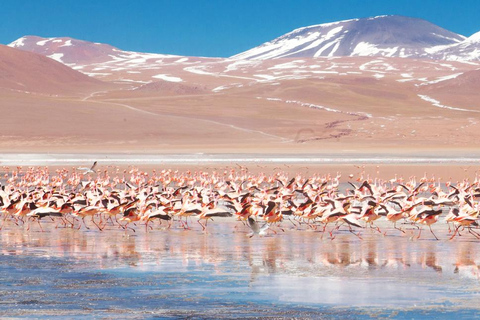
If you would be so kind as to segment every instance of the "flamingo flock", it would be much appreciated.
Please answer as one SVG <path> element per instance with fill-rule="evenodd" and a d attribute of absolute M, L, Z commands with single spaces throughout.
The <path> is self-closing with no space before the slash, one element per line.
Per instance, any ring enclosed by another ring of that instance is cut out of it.
<path fill-rule="evenodd" d="M 435 239 L 439 239 L 432 228 L 433 224 L 443 220 L 450 240 L 467 233 L 473 238 L 480 239 L 478 219 L 480 211 L 480 180 L 441 183 L 441 179 L 423 177 L 397 178 L 385 181 L 361 176 L 357 180 L 341 183 L 341 175 L 313 175 L 305 178 L 298 174 L 292 177 L 283 172 L 251 174 L 245 166 L 238 169 L 226 169 L 219 172 L 156 170 L 148 173 L 135 168 L 124 170 L 116 169 L 114 175 L 107 170 L 98 170 L 96 161 L 91 168 L 59 169 L 51 173 L 48 167 L 11 168 L 3 167 L 5 173 L 0 185 L 0 230 L 7 225 L 22 227 L 28 232 L 34 222 L 42 232 L 44 220 L 54 223 L 56 228 L 97 229 L 114 228 L 134 232 L 142 225 L 146 231 L 171 228 L 193 229 L 195 220 L 201 230 L 206 232 L 208 222 L 232 217 L 250 229 L 249 237 L 285 232 L 286 224 L 290 230 L 307 229 L 319 232 L 322 239 L 327 234 L 332 241 L 339 232 L 349 232 L 362 240 L 362 232 L 370 232 L 387 235 L 380 227 L 392 223 L 388 231 L 403 234 L 409 233 L 412 239 L 420 239 L 424 225 Z"/>

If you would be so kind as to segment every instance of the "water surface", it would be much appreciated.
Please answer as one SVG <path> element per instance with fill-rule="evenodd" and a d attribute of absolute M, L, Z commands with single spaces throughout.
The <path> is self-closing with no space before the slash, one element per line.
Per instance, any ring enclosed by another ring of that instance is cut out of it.
<path fill-rule="evenodd" d="M 470 318 L 476 315 L 480 308 L 477 302 L 480 294 L 479 242 L 466 234 L 455 239 L 435 241 L 428 236 L 415 242 L 391 229 L 384 237 L 373 230 L 364 230 L 362 241 L 348 232 L 341 232 L 333 241 L 315 231 L 287 229 L 269 237 L 246 237 L 248 230 L 238 222 L 211 223 L 207 234 L 197 229 L 187 231 L 175 227 L 167 231 L 159 227 L 147 232 L 141 227 L 127 233 L 113 226 L 102 232 L 95 230 L 54 229 L 55 224 L 45 221 L 43 233 L 33 225 L 30 231 L 14 225 L 7 225 L 0 233 L 1 252 L 0 263 L 0 314 L 9 317 L 72 317 L 99 316 L 107 318 L 184 317 L 203 318 L 290 317 L 341 318 L 451 318 Z"/>

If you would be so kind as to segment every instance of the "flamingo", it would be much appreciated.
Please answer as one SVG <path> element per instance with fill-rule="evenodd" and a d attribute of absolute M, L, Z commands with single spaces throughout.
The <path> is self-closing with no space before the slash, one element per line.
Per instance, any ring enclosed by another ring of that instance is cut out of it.
<path fill-rule="evenodd" d="M 82 171 L 83 175 L 84 174 L 96 173 L 95 166 L 96 168 L 97 162 L 96 160 L 90 168 L 86 167 L 80 167 L 76 169 Z"/>

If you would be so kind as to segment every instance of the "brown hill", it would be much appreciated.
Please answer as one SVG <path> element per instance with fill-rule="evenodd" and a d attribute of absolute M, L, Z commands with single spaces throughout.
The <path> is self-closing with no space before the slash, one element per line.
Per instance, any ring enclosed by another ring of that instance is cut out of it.
<path fill-rule="evenodd" d="M 457 112 L 469 114 L 480 112 L 480 94 L 479 90 L 480 86 L 480 70 L 475 70 L 467 71 L 454 78 L 429 85 L 421 88 L 420 92 L 436 100 L 443 106 L 451 108 L 457 108 Z"/>
<path fill-rule="evenodd" d="M 465 72 L 459 75 L 455 78 L 447 80 L 434 84 L 428 86 L 428 90 L 441 93 L 444 92 L 448 92 L 458 94 L 478 94 L 480 86 L 480 69 Z"/>
<path fill-rule="evenodd" d="M 66 64 L 78 64 L 99 63 L 113 60 L 111 56 L 118 56 L 122 51 L 110 45 L 90 42 L 67 37 L 49 38 L 44 38 L 36 36 L 25 36 L 9 44 L 10 47 L 17 48 L 21 50 L 32 52 L 47 56 L 58 55 L 53 59 Z"/>
<path fill-rule="evenodd" d="M 91 92 L 93 87 L 100 87 L 111 86 L 72 69 L 58 62 L 38 54 L 24 51 L 0 45 L 0 88 L 20 91 L 25 92 L 32 92 L 46 94 L 55 94 L 62 95 L 66 94 Z"/>
<path fill-rule="evenodd" d="M 375 57 L 352 57 L 251 61 L 168 56 L 124 52 L 103 63 L 67 64 L 75 69 L 110 83 L 111 88 L 99 82 L 64 67 L 52 60 L 16 51 L 2 53 L 19 66 L 2 61 L 1 68 L 5 87 L 15 89 L 0 89 L 4 128 L 0 137 L 0 148 L 5 152 L 127 152 L 140 153 L 213 152 L 285 152 L 290 153 L 331 152 L 349 150 L 373 150 L 395 152 L 405 149 L 444 148 L 478 148 L 479 135 L 477 125 L 480 121 L 480 100 L 471 86 L 472 93 L 460 94 L 440 89 L 468 77 L 475 83 L 477 65 L 455 62 Z M 75 90 L 82 92 L 60 97 L 25 93 L 24 86 L 51 93 L 55 89 L 61 94 Z M 67 51 L 49 52 L 47 56 L 67 63 Z M 60 44 L 60 39 L 38 40 L 34 43 L 39 47 Z M 65 40 L 59 49 L 76 47 Z M 465 82 L 457 87 L 467 90 Z"/>

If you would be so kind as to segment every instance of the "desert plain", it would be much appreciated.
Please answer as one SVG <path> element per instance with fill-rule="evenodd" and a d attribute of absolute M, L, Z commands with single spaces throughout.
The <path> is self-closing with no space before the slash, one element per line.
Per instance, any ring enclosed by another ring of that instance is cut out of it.
<path fill-rule="evenodd" d="M 480 108 L 477 89 L 480 77 L 477 64 L 470 63 L 379 57 L 342 57 L 254 61 L 168 56 L 141 56 L 137 59 L 123 61 L 93 62 L 73 67 L 87 74 L 82 74 L 50 59 L 15 49 L 2 46 L 2 112 L 3 126 L 0 143 L 3 153 L 122 153 L 126 154 L 219 153 L 255 153 L 364 155 L 389 154 L 412 156 L 465 157 L 478 155 L 477 126 Z"/>

